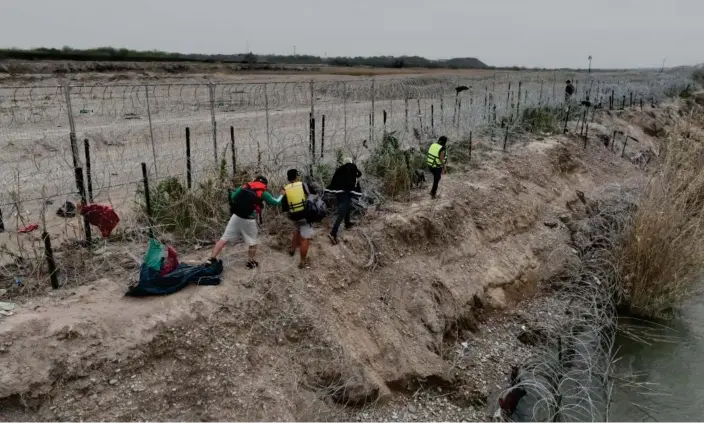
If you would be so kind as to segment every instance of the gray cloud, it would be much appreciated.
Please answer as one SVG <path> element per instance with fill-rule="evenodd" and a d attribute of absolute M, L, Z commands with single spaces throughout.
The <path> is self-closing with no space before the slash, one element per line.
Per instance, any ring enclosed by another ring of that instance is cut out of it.
<path fill-rule="evenodd" d="M 299 54 L 356 56 L 383 55 L 417 55 L 433 58 L 473 56 L 491 65 L 514 65 L 548 67 L 586 67 L 588 54 L 594 55 L 594 67 L 658 67 L 666 56 L 668 66 L 695 64 L 703 61 L 698 44 L 704 37 L 704 1 L 694 0 L 354 0 L 131 0 L 109 1 L 83 0 L 1 0 L 0 5 L 0 43 L 5 47 L 71 46 L 78 48 L 108 46 L 196 53 L 242 53 L 248 46 L 256 53 L 292 53 L 294 44 Z"/>

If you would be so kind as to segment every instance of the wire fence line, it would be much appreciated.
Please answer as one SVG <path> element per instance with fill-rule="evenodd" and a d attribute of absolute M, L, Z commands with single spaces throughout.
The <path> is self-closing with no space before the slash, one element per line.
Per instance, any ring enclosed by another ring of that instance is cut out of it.
<path fill-rule="evenodd" d="M 91 178 L 96 200 L 104 200 L 111 190 L 141 181 L 140 162 L 147 162 L 152 178 L 181 177 L 187 173 L 186 127 L 190 137 L 191 176 L 195 182 L 225 163 L 228 169 L 254 167 L 262 171 L 272 171 L 287 167 L 311 169 L 313 164 L 332 160 L 338 154 L 362 158 L 382 139 L 385 132 L 394 132 L 405 147 L 418 146 L 440 135 L 461 139 L 482 128 L 503 128 L 506 136 L 520 130 L 521 113 L 530 108 L 564 106 L 564 75 L 551 73 L 513 79 L 501 74 L 483 78 L 429 77 L 301 82 L 108 85 L 73 85 L 0 88 L 0 145 L 3 151 L 0 194 L 0 209 L 11 204 L 9 193 L 23 200 L 37 199 L 43 186 L 47 198 L 77 198 L 75 167 L 85 168 L 84 140 L 90 150 Z M 619 75 L 592 75 L 585 81 L 577 81 L 575 99 L 619 107 L 658 101 L 671 86 L 685 83 L 681 75 L 664 73 L 641 73 L 624 82 Z"/>

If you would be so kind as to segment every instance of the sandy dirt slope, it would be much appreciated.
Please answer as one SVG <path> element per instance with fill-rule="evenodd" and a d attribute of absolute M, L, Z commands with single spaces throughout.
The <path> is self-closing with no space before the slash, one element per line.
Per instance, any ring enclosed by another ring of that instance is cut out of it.
<path fill-rule="evenodd" d="M 390 203 L 381 210 L 370 212 L 357 228 L 343 234 L 344 242 L 335 247 L 328 245 L 323 228 L 318 229 L 312 250 L 313 268 L 302 273 L 286 253 L 284 235 L 266 235 L 261 253 L 261 269 L 254 273 L 244 271 L 244 246 L 233 246 L 225 256 L 226 269 L 219 287 L 193 287 L 165 298 L 123 299 L 129 276 L 111 277 L 57 295 L 23 302 L 16 315 L 2 319 L 0 329 L 0 419 L 181 420 L 341 419 L 347 406 L 378 404 L 431 385 L 448 390 L 450 401 L 468 408 L 484 399 L 496 381 L 479 387 L 470 370 L 462 372 L 447 358 L 456 344 L 480 329 L 479 309 L 501 309 L 534 292 L 538 282 L 558 275 L 575 257 L 569 243 L 569 233 L 559 219 L 577 189 L 589 195 L 604 184 L 637 181 L 643 176 L 635 166 L 593 141 L 585 151 L 579 140 L 555 137 L 518 146 L 510 153 L 478 150 L 471 165 L 443 179 L 440 199 L 431 202 L 425 190 L 414 192 L 410 203 Z"/>

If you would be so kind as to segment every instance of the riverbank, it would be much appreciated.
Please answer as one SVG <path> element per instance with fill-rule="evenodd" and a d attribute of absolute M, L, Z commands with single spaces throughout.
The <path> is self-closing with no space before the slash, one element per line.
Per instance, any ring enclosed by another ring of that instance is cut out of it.
<path fill-rule="evenodd" d="M 650 111 L 603 112 L 591 130 L 586 150 L 582 139 L 570 136 L 551 136 L 522 140 L 509 154 L 490 149 L 490 139 L 477 139 L 472 161 L 441 181 L 441 199 L 432 202 L 425 191 L 414 191 L 409 201 L 389 203 L 367 215 L 358 227 L 343 235 L 344 243 L 333 248 L 326 243 L 324 228 L 319 229 L 312 245 L 313 269 L 301 273 L 285 252 L 285 238 L 272 233 L 263 239 L 261 270 L 254 274 L 238 270 L 244 265 L 244 247 L 236 246 L 225 257 L 227 270 L 219 287 L 194 287 L 168 297 L 142 300 L 121 299 L 134 270 L 104 277 L 80 287 L 20 301 L 14 315 L 2 318 L 0 359 L 7 364 L 0 369 L 1 419 L 171 420 L 222 419 L 257 420 L 391 419 L 484 420 L 496 411 L 495 394 L 506 387 L 511 367 L 520 365 L 541 350 L 543 328 L 560 322 L 570 307 L 555 291 L 555 284 L 567 276 L 578 258 L 565 217 L 572 223 L 581 197 L 598 201 L 605 185 L 639 186 L 646 176 L 637 159 L 645 150 L 657 155 L 648 125 L 674 117 L 669 109 Z M 615 151 L 603 141 L 618 127 L 639 140 Z M 142 251 L 144 246 L 111 246 L 107 251 L 115 261 L 129 249 Z M 187 252 L 183 259 L 201 260 L 203 253 Z"/>

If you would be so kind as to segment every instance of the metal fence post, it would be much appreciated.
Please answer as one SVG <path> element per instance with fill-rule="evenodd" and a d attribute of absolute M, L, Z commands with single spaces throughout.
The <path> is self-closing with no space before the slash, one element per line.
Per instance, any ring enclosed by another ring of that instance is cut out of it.
<path fill-rule="evenodd" d="M 44 243 L 44 250 L 51 283 L 52 289 L 59 289 L 58 270 L 56 264 L 53 250 L 50 237 L 46 230 L 45 224 L 41 236 Z"/>
<path fill-rule="evenodd" d="M 440 123 L 443 130 L 444 130 L 444 94 L 441 94 L 440 101 Z"/>
<path fill-rule="evenodd" d="M 153 226 L 153 222 L 151 205 L 150 190 L 149 185 L 147 168 L 146 163 L 142 162 L 141 165 L 143 179 L 144 193 L 146 210 L 148 226 L 148 234 L 150 239 L 154 239 Z"/>
<path fill-rule="evenodd" d="M 75 174 L 76 178 L 79 188 L 79 193 L 81 200 L 81 205 L 83 206 L 87 205 L 86 191 L 85 189 L 84 180 L 83 169 L 79 167 L 75 168 Z M 91 229 L 87 213 L 83 217 L 84 225 L 85 239 L 86 245 L 90 248 L 92 245 L 92 240 Z"/>
<path fill-rule="evenodd" d="M 236 161 L 237 163 L 236 156 L 235 138 L 234 131 L 234 126 L 231 126 L 230 128 L 231 148 L 232 164 L 233 178 L 236 174 Z"/>
<path fill-rule="evenodd" d="M 269 108 L 268 89 L 268 85 L 266 82 L 264 85 L 265 113 L 266 129 L 266 136 L 268 149 L 271 154 L 270 131 L 270 121 Z"/>
<path fill-rule="evenodd" d="M 213 146 L 213 150 L 216 170 L 218 167 L 218 160 L 217 137 L 217 132 L 215 112 L 215 84 L 210 81 L 208 85 L 209 91 L 209 95 L 211 116 L 212 136 Z"/>
<path fill-rule="evenodd" d="M 405 105 L 405 131 L 408 132 L 409 126 L 408 128 L 409 109 L 409 99 L 406 97 L 404 101 Z"/>
<path fill-rule="evenodd" d="M 344 91 L 343 100 L 343 104 L 344 126 L 344 143 L 346 147 L 347 145 L 348 136 L 347 133 L 347 103 L 348 89 L 347 84 L 343 82 Z"/>
<path fill-rule="evenodd" d="M 84 139 L 84 144 L 85 155 L 86 165 L 87 188 L 88 196 L 88 201 L 93 204 L 94 201 L 93 195 L 92 178 L 91 166 L 90 149 L 90 143 L 88 139 Z"/>
<path fill-rule="evenodd" d="M 155 144 L 154 138 L 152 121 L 150 105 L 149 96 L 149 86 L 145 84 L 145 89 L 146 97 L 145 95 L 147 111 L 149 128 L 150 136 L 152 151 L 155 175 L 158 177 L 157 162 Z"/>
<path fill-rule="evenodd" d="M 373 143 L 374 141 L 374 135 L 376 111 L 375 101 L 376 99 L 375 90 L 376 92 L 375 82 L 376 82 L 374 77 L 372 77 L 372 111 L 371 118 L 369 122 L 369 123 L 371 127 L 370 132 L 369 141 Z"/>
<path fill-rule="evenodd" d="M 187 188 L 190 190 L 192 186 L 192 170 L 191 151 L 190 128 L 186 126 L 185 130 L 186 140 L 186 168 L 187 184 Z"/>
<path fill-rule="evenodd" d="M 70 82 L 65 82 L 63 86 L 69 122 L 70 134 L 70 143 L 72 154 L 74 170 L 81 167 L 81 163 L 77 144 L 76 129 L 71 102 L 70 89 Z M 77 189 L 80 193 L 80 185 L 77 175 L 75 180 Z"/>
<path fill-rule="evenodd" d="M 376 78 L 372 77 L 371 86 L 371 137 L 370 142 L 374 143 L 375 123 L 375 79 Z"/>
<path fill-rule="evenodd" d="M 434 104 L 431 104 L 431 113 L 430 111 L 431 117 L 431 131 L 434 131 Z"/>
<path fill-rule="evenodd" d="M 324 158 L 325 135 L 325 114 L 322 115 L 321 128 L 321 138 L 320 151 L 320 155 L 321 159 Z"/>
<path fill-rule="evenodd" d="M 506 109 L 509 113 L 509 117 L 510 116 L 512 115 L 511 96 L 511 83 L 509 80 L 508 85 L 507 94 Z"/>

